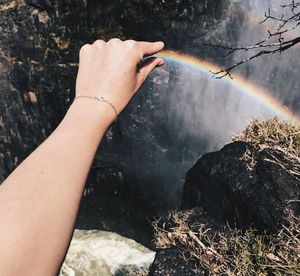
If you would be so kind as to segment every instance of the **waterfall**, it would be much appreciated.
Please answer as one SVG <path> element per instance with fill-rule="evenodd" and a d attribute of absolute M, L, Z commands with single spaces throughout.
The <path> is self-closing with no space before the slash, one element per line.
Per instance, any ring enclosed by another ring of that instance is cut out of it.
<path fill-rule="evenodd" d="M 66 258 L 60 272 L 59 276 L 73 276 L 77 275 L 86 276 L 90 276 L 133 275 L 141 274 L 148 272 L 150 264 L 152 263 L 155 256 L 155 253 L 134 241 L 121 236 L 115 233 L 95 230 L 75 230 Z"/>

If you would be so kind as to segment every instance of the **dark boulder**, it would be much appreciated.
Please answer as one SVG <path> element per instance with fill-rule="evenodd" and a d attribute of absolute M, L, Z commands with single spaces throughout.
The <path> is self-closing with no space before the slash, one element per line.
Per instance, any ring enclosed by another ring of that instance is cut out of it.
<path fill-rule="evenodd" d="M 150 270 L 150 275 L 214 275 L 220 275 L 225 271 L 244 271 L 237 260 L 249 254 L 253 257 L 248 260 L 257 272 L 261 269 L 257 262 L 261 257 L 261 250 L 255 251 L 259 246 L 264 248 L 267 258 L 264 263 L 268 265 L 269 258 L 288 248 L 287 244 L 295 242 L 290 248 L 298 248 L 297 238 L 300 210 L 300 193 L 299 164 L 298 158 L 275 146 L 269 147 L 256 147 L 244 142 L 232 142 L 219 151 L 204 155 L 187 173 L 182 202 L 182 211 L 171 213 L 154 225 L 156 231 L 155 240 L 157 248 L 157 254 Z M 231 260 L 233 265 L 221 264 L 226 256 Z M 207 248 L 214 248 L 215 253 L 208 255 Z M 222 267 L 224 266 L 221 274 L 215 273 L 215 269 Z M 254 275 L 246 268 L 245 275 Z M 289 265 L 293 272 L 293 261 Z M 218 253 L 224 254 L 219 258 Z M 296 253 L 289 253 L 292 257 Z M 213 254 L 218 257 L 212 259 Z M 272 270 L 277 271 L 275 265 Z M 258 229 L 253 231 L 250 227 Z M 286 228 L 281 227 L 284 223 Z M 208 234 L 207 238 L 203 233 Z M 291 220 L 292 216 L 295 222 Z"/>
<path fill-rule="evenodd" d="M 235 142 L 225 146 L 222 150 L 203 156 L 192 168 L 187 174 L 183 195 L 182 208 L 192 208 L 196 206 L 203 207 L 211 216 L 236 225 L 242 228 L 246 228 L 252 226 L 260 230 L 268 229 L 275 231 L 284 221 L 284 209 L 289 208 L 299 215 L 300 181 L 295 171 L 295 167 L 299 166 L 299 162 L 288 160 L 285 154 L 279 150 L 268 148 L 259 151 L 249 144 L 242 142 Z"/>
<path fill-rule="evenodd" d="M 194 276 L 199 275 L 198 273 L 193 271 L 189 265 L 184 260 L 181 255 L 181 252 L 175 247 L 171 248 L 165 249 L 159 249 L 156 254 L 154 261 L 151 266 L 149 276 L 160 276 L 158 275 L 167 276 L 174 276 L 172 275 L 181 276 Z"/>

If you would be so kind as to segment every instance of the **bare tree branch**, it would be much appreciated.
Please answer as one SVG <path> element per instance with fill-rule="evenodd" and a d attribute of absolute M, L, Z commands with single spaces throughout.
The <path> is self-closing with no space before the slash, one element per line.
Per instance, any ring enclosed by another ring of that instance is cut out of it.
<path fill-rule="evenodd" d="M 274 32 L 268 31 L 268 36 L 264 39 L 258 42 L 253 45 L 234 47 L 227 45 L 221 45 L 223 44 L 216 45 L 206 44 L 207 46 L 224 49 L 228 52 L 223 57 L 227 57 L 237 52 L 244 51 L 245 53 L 250 51 L 250 56 L 232 65 L 217 72 L 213 72 L 217 78 L 221 79 L 227 76 L 232 77 L 231 73 L 234 69 L 243 64 L 248 62 L 261 56 L 272 54 L 281 53 L 285 51 L 299 43 L 300 43 L 300 36 L 294 35 L 293 32 L 295 30 L 300 26 L 300 1 L 291 0 L 290 4 L 280 5 L 283 11 L 281 17 L 273 16 L 270 9 L 265 14 L 265 19 L 259 23 L 263 23 L 262 24 L 268 21 L 278 22 L 278 26 Z M 288 38 L 286 37 L 291 34 L 293 35 Z"/>

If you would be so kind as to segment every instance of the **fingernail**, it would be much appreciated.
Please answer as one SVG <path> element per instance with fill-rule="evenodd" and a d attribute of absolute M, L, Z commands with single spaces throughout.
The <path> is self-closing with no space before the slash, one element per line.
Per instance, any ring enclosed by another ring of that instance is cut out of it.
<path fill-rule="evenodd" d="M 160 41 L 158 41 L 157 44 L 161 44 L 161 47 L 164 47 L 164 42 Z"/>
<path fill-rule="evenodd" d="M 159 64 L 158 62 L 158 66 L 160 66 L 164 64 L 165 63 L 163 59 L 160 59 Z"/>

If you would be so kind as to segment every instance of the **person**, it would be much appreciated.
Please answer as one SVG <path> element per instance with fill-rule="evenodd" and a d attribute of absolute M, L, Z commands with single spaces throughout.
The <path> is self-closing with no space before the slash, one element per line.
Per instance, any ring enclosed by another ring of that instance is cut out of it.
<path fill-rule="evenodd" d="M 92 45 L 88 44 L 81 48 L 79 56 L 79 66 L 76 84 L 76 96 L 62 121 L 52 134 L 30 155 L 18 166 L 0 186 L 0 276 L 33 275 L 56 275 L 59 271 L 69 245 L 75 225 L 76 218 L 87 175 L 97 148 L 106 130 L 115 119 L 116 115 L 122 111 L 137 91 L 153 68 L 161 65 L 165 62 L 159 57 L 147 57 L 146 62 L 140 63 L 144 57 L 153 55 L 162 50 L 164 46 L 163 42 L 140 42 L 131 40 L 123 41 L 116 39 L 112 39 L 107 42 L 100 40 L 95 41 Z"/>

